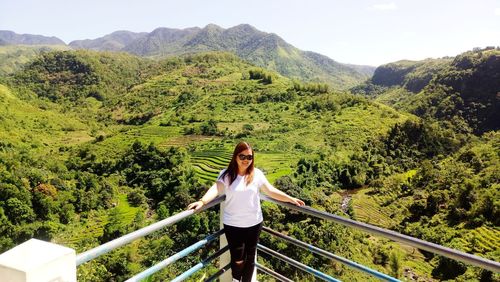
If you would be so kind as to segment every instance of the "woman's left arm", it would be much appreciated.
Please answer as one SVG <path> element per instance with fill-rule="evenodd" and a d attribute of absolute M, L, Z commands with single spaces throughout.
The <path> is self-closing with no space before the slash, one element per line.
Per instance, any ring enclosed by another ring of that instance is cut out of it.
<path fill-rule="evenodd" d="M 268 196 L 272 198 L 280 201 L 287 202 L 294 204 L 298 206 L 304 206 L 305 204 L 303 201 L 297 198 L 292 197 L 287 194 L 276 188 L 268 182 L 266 181 L 262 186 L 261 188 L 264 193 Z"/>

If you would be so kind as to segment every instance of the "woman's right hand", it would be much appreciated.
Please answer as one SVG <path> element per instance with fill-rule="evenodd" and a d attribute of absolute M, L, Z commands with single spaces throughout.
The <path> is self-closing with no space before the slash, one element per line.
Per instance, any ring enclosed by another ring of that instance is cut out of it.
<path fill-rule="evenodd" d="M 191 209 L 194 209 L 196 211 L 200 209 L 200 208 L 204 206 L 204 205 L 203 201 L 199 200 L 201 201 L 192 202 L 194 203 L 189 204 L 187 208 L 189 209 L 187 210 Z"/>
<path fill-rule="evenodd" d="M 305 206 L 305 203 L 300 199 L 292 197 L 290 202 L 295 205 L 298 206 Z"/>

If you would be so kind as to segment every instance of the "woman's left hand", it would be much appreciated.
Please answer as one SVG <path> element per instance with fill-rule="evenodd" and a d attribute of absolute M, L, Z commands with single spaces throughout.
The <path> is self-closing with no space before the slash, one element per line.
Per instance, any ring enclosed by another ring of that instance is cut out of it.
<path fill-rule="evenodd" d="M 297 198 L 294 198 L 292 197 L 290 202 L 295 205 L 298 206 L 303 206 L 306 204 L 303 201 Z"/>

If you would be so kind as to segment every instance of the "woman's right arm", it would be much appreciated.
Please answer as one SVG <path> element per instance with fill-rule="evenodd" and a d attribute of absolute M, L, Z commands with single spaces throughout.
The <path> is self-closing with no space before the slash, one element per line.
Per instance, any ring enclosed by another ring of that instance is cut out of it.
<path fill-rule="evenodd" d="M 212 185 L 202 198 L 198 201 L 192 203 L 188 205 L 187 209 L 194 209 L 195 211 L 199 209 L 217 197 L 218 195 L 223 193 L 224 184 L 222 182 L 218 181 L 213 185 Z"/>

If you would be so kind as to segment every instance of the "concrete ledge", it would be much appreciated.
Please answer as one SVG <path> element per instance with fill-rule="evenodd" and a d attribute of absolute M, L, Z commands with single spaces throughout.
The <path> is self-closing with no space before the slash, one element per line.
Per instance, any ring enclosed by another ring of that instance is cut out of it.
<path fill-rule="evenodd" d="M 0 255 L 0 276 L 2 282 L 58 282 L 76 282 L 76 252 L 72 249 L 55 244 L 35 239 L 31 239 Z"/>

